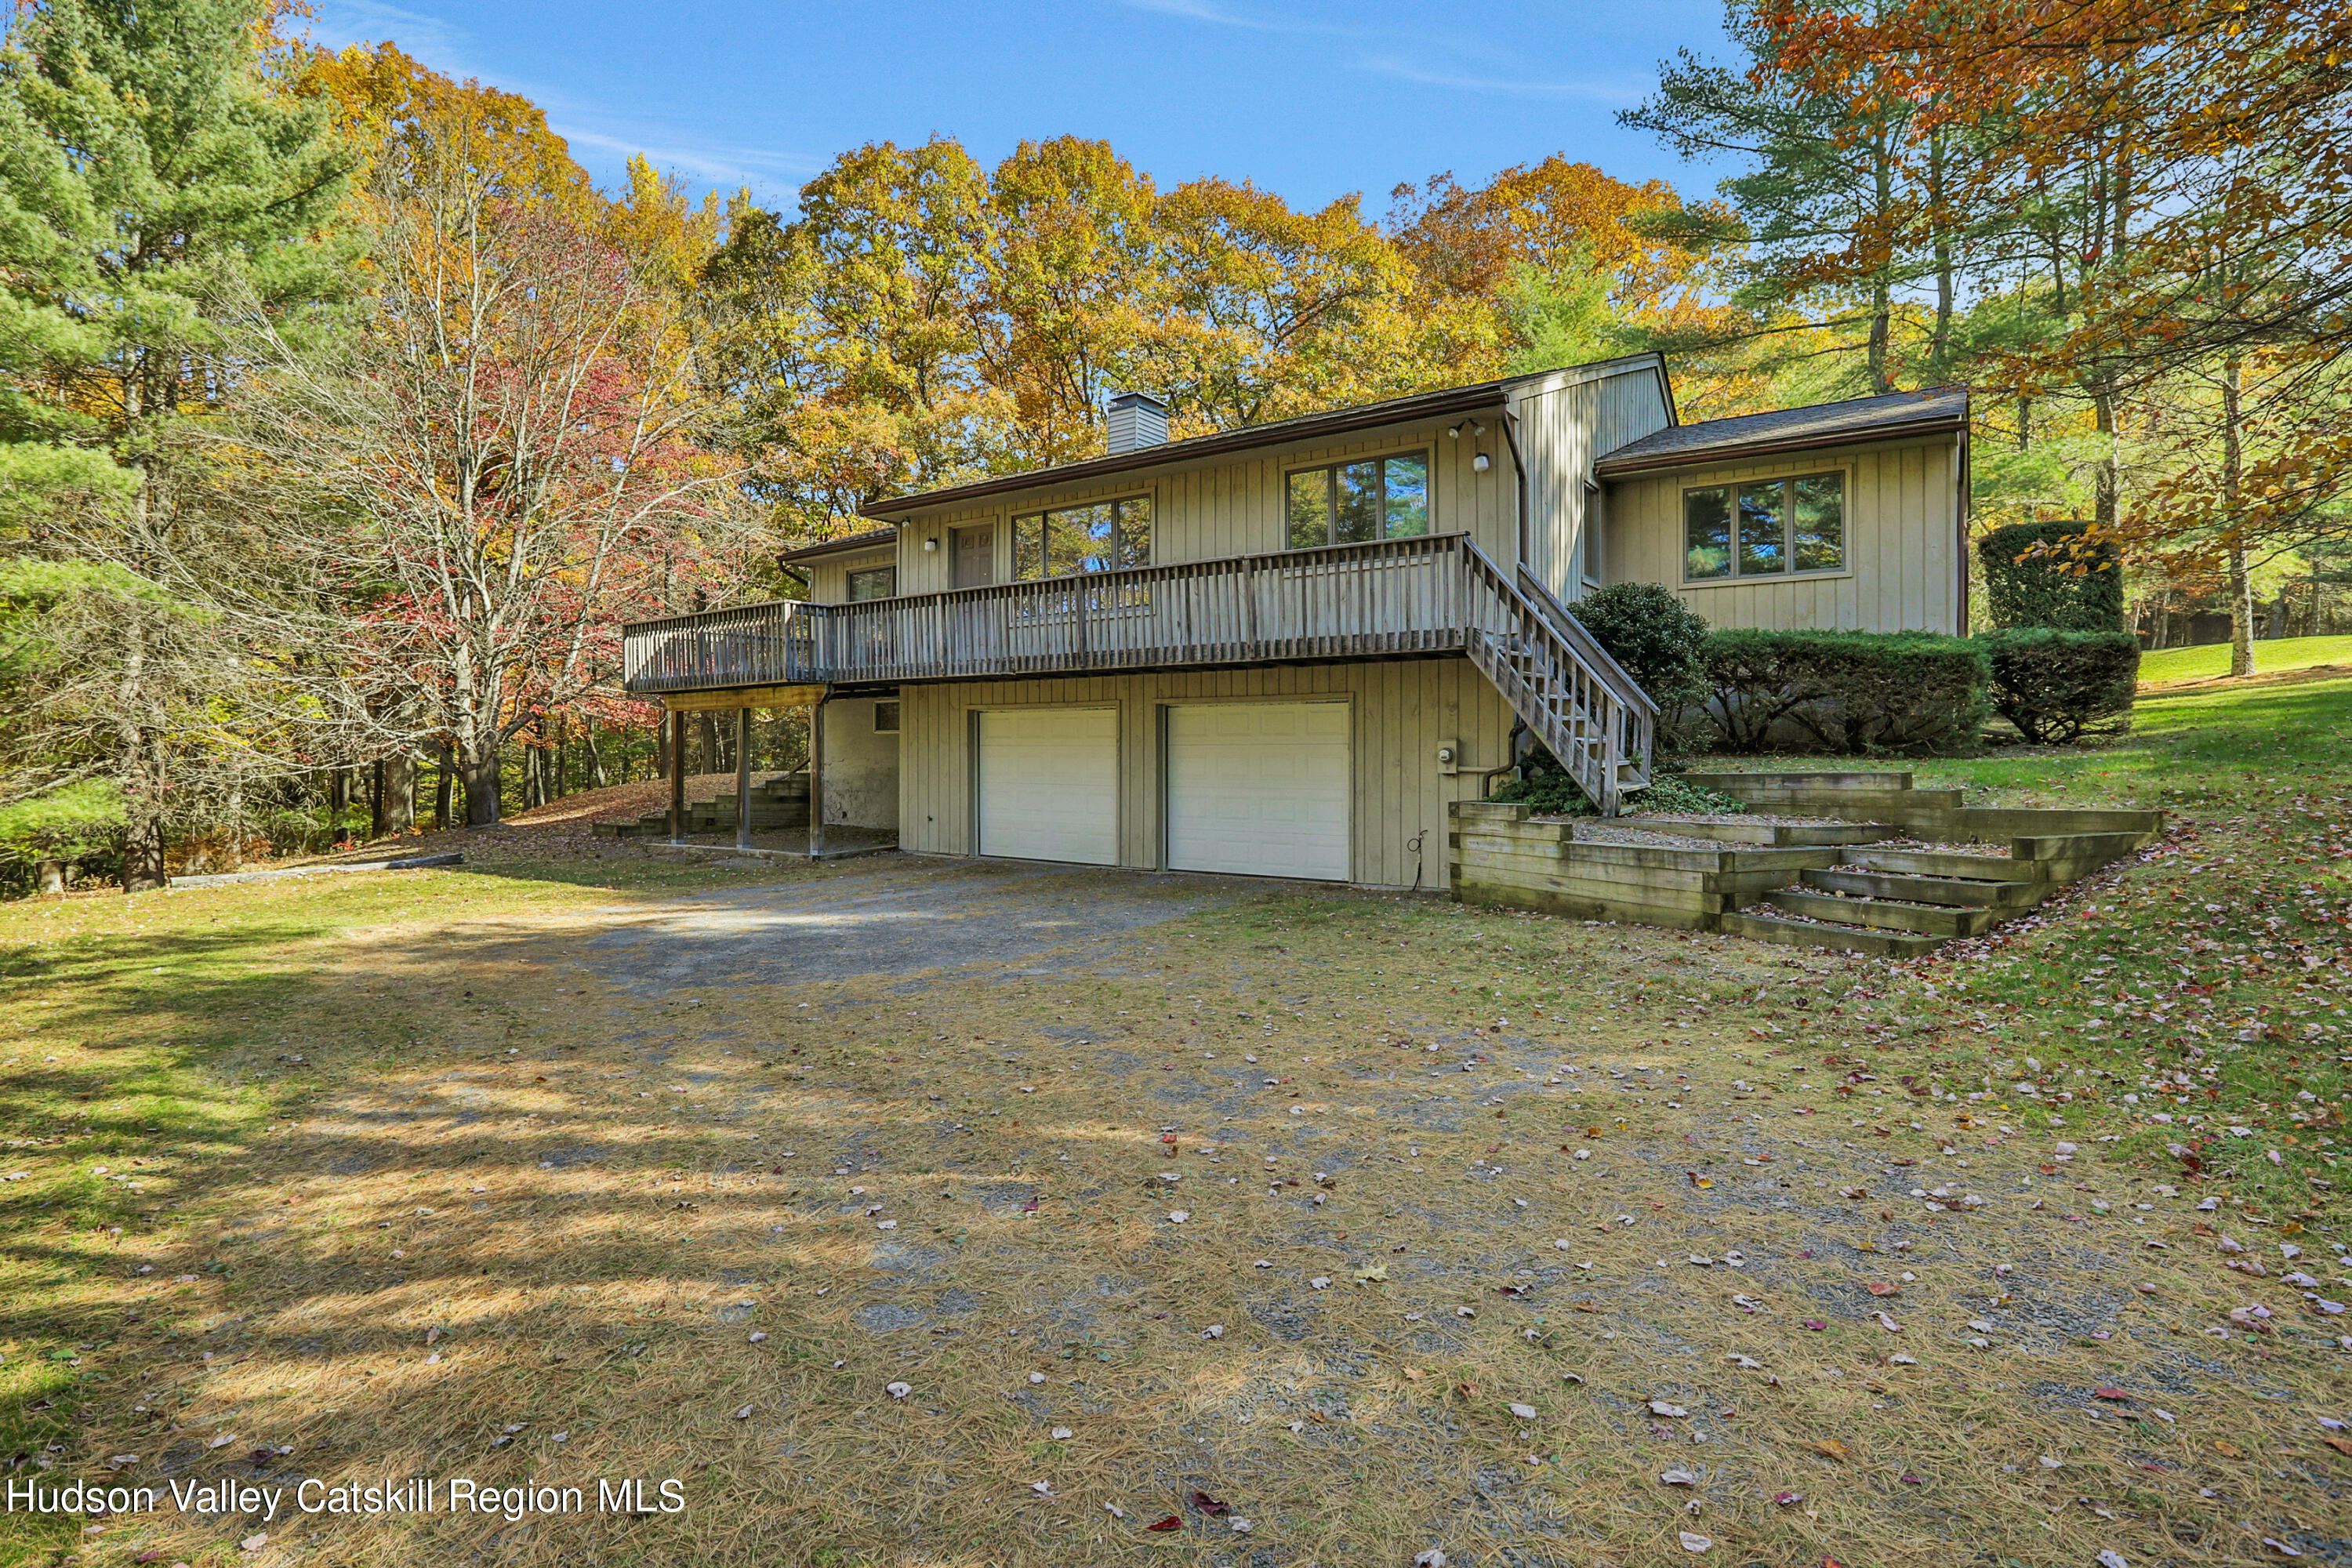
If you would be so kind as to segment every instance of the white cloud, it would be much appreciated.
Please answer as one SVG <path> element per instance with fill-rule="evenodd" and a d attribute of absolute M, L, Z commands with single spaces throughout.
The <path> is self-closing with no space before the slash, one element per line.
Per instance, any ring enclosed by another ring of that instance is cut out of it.
<path fill-rule="evenodd" d="M 1391 58 L 1375 57 L 1354 61 L 1357 69 L 1415 83 L 1476 92 L 1583 99 L 1600 102 L 1630 104 L 1640 100 L 1643 87 L 1633 83 L 1557 82 L 1517 80 L 1435 69 Z"/>

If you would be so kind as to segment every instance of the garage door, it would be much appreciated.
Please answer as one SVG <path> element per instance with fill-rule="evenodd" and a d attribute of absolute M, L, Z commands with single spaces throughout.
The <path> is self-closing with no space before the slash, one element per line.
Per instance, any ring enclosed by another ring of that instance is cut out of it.
<path fill-rule="evenodd" d="M 1349 872 L 1350 734 L 1349 706 L 1343 702 L 1276 702 L 1179 706 L 1169 710 L 1167 807 L 1171 868 L 1345 881 Z"/>
<path fill-rule="evenodd" d="M 1117 710 L 1107 709 L 1026 709 L 980 714 L 979 853 L 988 856 L 1107 865 L 1117 860 Z"/>

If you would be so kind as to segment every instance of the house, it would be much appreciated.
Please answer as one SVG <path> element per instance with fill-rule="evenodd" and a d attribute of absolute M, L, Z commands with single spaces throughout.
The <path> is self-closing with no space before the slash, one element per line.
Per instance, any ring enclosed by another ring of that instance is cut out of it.
<path fill-rule="evenodd" d="M 809 598 L 632 625 L 625 634 L 627 686 L 681 710 L 822 704 L 812 776 L 819 826 L 845 823 L 892 831 L 909 852 L 1268 875 L 1403 888 L 1444 886 L 1448 805 L 1478 798 L 1539 741 L 1608 812 L 1648 780 L 1654 708 L 1563 607 L 1604 583 L 1664 582 L 1716 626 L 1962 630 L 1968 407 L 1965 392 L 1904 394 L 1689 425 L 1679 422 L 1663 360 L 1644 354 L 1169 442 L 1165 408 L 1140 393 L 1113 402 L 1105 456 L 896 498 L 865 508 L 871 530 L 787 552 L 809 581 Z"/>

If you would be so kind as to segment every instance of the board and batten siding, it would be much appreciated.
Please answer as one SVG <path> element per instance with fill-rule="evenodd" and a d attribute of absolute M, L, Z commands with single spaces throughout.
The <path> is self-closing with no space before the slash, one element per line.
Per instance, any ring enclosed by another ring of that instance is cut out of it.
<path fill-rule="evenodd" d="M 1689 467 L 1612 481 L 1604 502 L 1603 581 L 1664 583 L 1714 627 L 1962 633 L 1960 592 L 1963 582 L 1956 437 L 1928 442 L 1836 448 L 1738 464 Z M 1783 578 L 1684 582 L 1683 491 L 1694 488 L 1835 469 L 1847 474 L 1847 559 L 1844 572 Z"/>
<path fill-rule="evenodd" d="M 848 600 L 847 578 L 850 572 L 893 564 L 896 553 L 887 542 L 877 549 L 819 558 L 807 563 L 808 590 L 807 601 L 815 604 L 842 604 Z"/>
<path fill-rule="evenodd" d="M 1528 569 L 1564 603 L 1581 597 L 1585 586 L 1578 570 L 1588 510 L 1588 485 L 1596 458 L 1673 424 L 1663 373 L 1646 363 L 1602 375 L 1566 372 L 1514 384 L 1511 406 L 1528 479 L 1529 524 L 1526 544 Z M 1495 556 L 1507 567 L 1509 556 Z"/>
<path fill-rule="evenodd" d="M 1448 805 L 1482 796 L 1479 770 L 1504 764 L 1515 718 L 1499 693 L 1466 659 L 1450 658 L 1347 664 L 907 686 L 901 691 L 899 845 L 911 852 L 961 856 L 972 852 L 973 765 L 971 715 L 977 710 L 1043 706 L 1117 708 L 1118 714 L 1118 865 L 1155 869 L 1164 864 L 1161 707 L 1173 703 L 1341 699 L 1350 704 L 1352 762 L 1350 881 L 1389 887 L 1445 888 Z M 1446 742 L 1459 744 L 1462 773 L 1442 774 L 1436 752 Z"/>
<path fill-rule="evenodd" d="M 1147 494 L 1154 500 L 1153 565 L 1277 552 L 1287 548 L 1287 474 L 1295 469 L 1423 449 L 1431 456 L 1431 532 L 1467 532 L 1488 555 L 1507 563 L 1516 553 L 1517 491 L 1509 454 L 1499 426 L 1499 405 L 1485 417 L 1489 435 L 1475 439 L 1465 419 L 1376 428 L 1333 441 L 1276 447 L 1137 470 L 1083 484 L 1051 486 L 987 499 L 970 507 L 913 512 L 900 528 L 898 592 L 903 595 L 943 591 L 952 587 L 951 531 L 976 525 L 993 525 L 994 581 L 1013 581 L 1011 519 L 1044 510 Z M 1482 449 L 1492 459 L 1486 473 L 1475 472 L 1473 458 Z M 1453 423 L 1465 427 L 1458 440 L 1445 435 Z"/>

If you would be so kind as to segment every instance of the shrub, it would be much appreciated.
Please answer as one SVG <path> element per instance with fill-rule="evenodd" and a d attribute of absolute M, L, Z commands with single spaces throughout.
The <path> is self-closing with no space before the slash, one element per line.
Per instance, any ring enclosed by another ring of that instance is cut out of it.
<path fill-rule="evenodd" d="M 2075 632 L 2042 627 L 1991 632 L 1975 638 L 1990 666 L 1992 708 L 2032 742 L 2066 744 L 2085 734 L 2126 728 L 2135 695 L 2140 651 L 2137 638 L 2126 631 Z"/>
<path fill-rule="evenodd" d="M 1598 589 L 1570 607 L 1571 613 L 1667 716 L 1681 705 L 1704 696 L 1706 688 L 1698 655 L 1708 631 L 1707 624 L 1663 584 L 1628 582 Z"/>
<path fill-rule="evenodd" d="M 1987 613 L 1995 628 L 2044 627 L 2080 632 L 2116 632 L 2126 628 L 2119 557 L 2111 543 L 2087 542 L 2088 524 L 2074 521 L 2007 525 L 1989 531 L 1977 542 L 1987 592 Z"/>
<path fill-rule="evenodd" d="M 1528 804 L 1540 816 L 1596 816 L 1597 809 L 1549 751 L 1538 748 L 1522 769 L 1522 778 L 1501 785 L 1488 796 L 1492 801 Z M 1678 815 L 1728 815 L 1747 810 L 1738 799 L 1686 782 L 1673 774 L 1657 774 L 1650 785 L 1626 795 L 1622 804 L 1626 810 Z"/>
<path fill-rule="evenodd" d="M 1792 727 L 1809 736 L 1818 749 L 1843 753 L 1951 751 L 1971 748 L 1990 713 L 1990 670 L 1984 654 L 1966 639 L 1920 632 L 1891 633 L 1732 629 L 1710 634 L 1701 658 L 1712 692 L 1711 706 L 1727 744 L 1736 752 L 1763 752 Z"/>
<path fill-rule="evenodd" d="M 97 781 L 72 784 L 0 807 L 0 892 L 14 895 L 33 890 L 36 869 L 43 860 L 79 866 L 85 875 L 110 875 L 119 867 L 124 820 L 121 792 L 110 783 Z"/>

